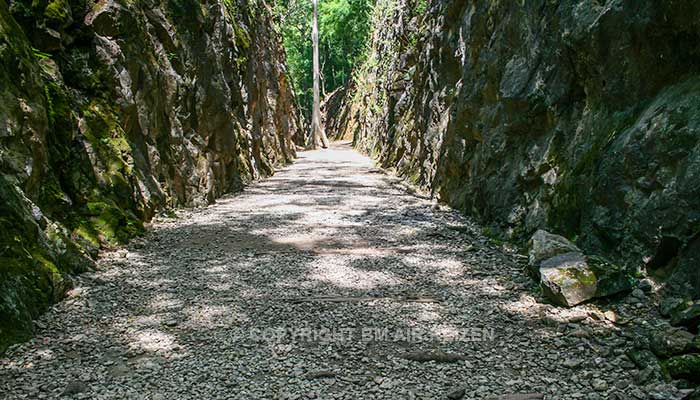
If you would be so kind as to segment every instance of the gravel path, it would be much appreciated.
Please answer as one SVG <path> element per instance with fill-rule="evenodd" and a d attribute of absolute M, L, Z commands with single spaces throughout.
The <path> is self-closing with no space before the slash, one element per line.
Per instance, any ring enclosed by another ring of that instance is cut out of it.
<path fill-rule="evenodd" d="M 642 376 L 624 354 L 633 341 L 591 305 L 564 310 L 542 303 L 524 272 L 523 257 L 505 250 L 483 236 L 479 227 L 454 211 L 432 206 L 430 201 L 413 194 L 346 145 L 335 145 L 332 150 L 301 153 L 298 161 L 275 175 L 207 208 L 177 212 L 177 218 L 157 220 L 146 236 L 119 250 L 104 255 L 96 272 L 81 275 L 68 298 L 37 321 L 38 333 L 31 342 L 15 347 L 0 361 L 0 398 L 192 399 L 427 399 L 462 398 L 643 399 L 672 395 L 670 388 Z M 503 397 L 528 392 L 539 396 Z"/>

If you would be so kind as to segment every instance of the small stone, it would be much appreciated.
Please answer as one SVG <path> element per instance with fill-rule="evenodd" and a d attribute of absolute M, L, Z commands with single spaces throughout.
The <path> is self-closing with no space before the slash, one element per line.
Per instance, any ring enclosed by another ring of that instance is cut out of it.
<path fill-rule="evenodd" d="M 652 284 L 647 280 L 646 279 L 639 282 L 638 288 L 644 292 L 647 293 L 651 292 L 653 288 Z"/>
<path fill-rule="evenodd" d="M 661 378 L 661 372 L 659 368 L 655 368 L 651 366 L 648 367 L 641 370 L 636 374 L 634 378 L 635 382 L 639 385 L 645 385 L 652 381 Z"/>
<path fill-rule="evenodd" d="M 563 364 L 565 367 L 573 369 L 579 367 L 582 363 L 582 361 L 577 359 L 569 358 L 563 362 Z"/>
<path fill-rule="evenodd" d="M 650 350 L 644 349 L 630 349 L 626 354 L 629 359 L 640 369 L 648 368 L 649 366 L 658 367 L 658 362 L 656 357 Z"/>
<path fill-rule="evenodd" d="M 604 311 L 604 315 L 607 320 L 614 323 L 618 321 L 617 315 L 614 311 L 610 310 L 605 312 Z"/>
<path fill-rule="evenodd" d="M 594 390 L 601 392 L 605 391 L 609 388 L 608 383 L 601 379 L 596 379 L 592 382 L 592 386 Z"/>
<path fill-rule="evenodd" d="M 673 357 L 668 360 L 667 369 L 670 376 L 677 379 L 686 379 L 696 383 L 700 383 L 700 354 L 687 354 Z"/>
<path fill-rule="evenodd" d="M 695 301 L 695 302 L 684 308 L 680 311 L 675 311 L 671 313 L 671 324 L 675 326 L 687 326 L 691 330 L 699 328 L 700 323 L 700 301 Z"/>
<path fill-rule="evenodd" d="M 75 380 L 68 383 L 65 388 L 63 392 L 63 396 L 68 396 L 75 395 L 79 393 L 85 392 L 88 388 L 83 382 Z"/>
<path fill-rule="evenodd" d="M 392 381 L 388 379 L 385 379 L 379 386 L 379 388 L 382 389 L 387 390 L 393 388 L 393 386 L 394 386 Z"/>
<path fill-rule="evenodd" d="M 659 310 L 660 314 L 664 317 L 670 317 L 673 312 L 678 310 L 682 308 L 686 303 L 683 299 L 675 297 L 664 297 L 660 302 L 659 306 Z"/>
<path fill-rule="evenodd" d="M 617 380 L 615 383 L 615 387 L 622 390 L 623 389 L 627 388 L 629 386 L 629 382 L 626 380 Z"/>
<path fill-rule="evenodd" d="M 465 388 L 456 388 L 447 393 L 447 398 L 451 400 L 456 400 L 461 399 L 464 397 L 465 393 Z"/>
<path fill-rule="evenodd" d="M 568 322 L 571 323 L 578 323 L 583 321 L 586 320 L 587 316 L 584 314 L 578 314 L 580 315 L 575 315 L 568 318 Z"/>

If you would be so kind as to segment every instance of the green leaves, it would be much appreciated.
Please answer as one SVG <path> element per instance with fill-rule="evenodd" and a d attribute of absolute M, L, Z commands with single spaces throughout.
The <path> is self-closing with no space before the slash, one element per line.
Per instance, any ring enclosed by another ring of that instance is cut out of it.
<path fill-rule="evenodd" d="M 375 0 L 320 0 L 319 9 L 320 52 L 324 92 L 328 93 L 345 84 L 351 76 L 353 68 L 364 59 L 369 38 L 370 23 L 369 19 Z M 311 24 L 312 20 L 312 0 L 280 0 L 276 5 L 275 12 L 279 30 L 282 35 L 293 88 L 305 115 L 309 116 L 311 111 L 313 91 Z"/>

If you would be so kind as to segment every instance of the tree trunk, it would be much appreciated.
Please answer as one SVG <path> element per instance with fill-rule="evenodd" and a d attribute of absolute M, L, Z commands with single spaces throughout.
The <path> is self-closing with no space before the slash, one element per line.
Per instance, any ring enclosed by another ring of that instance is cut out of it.
<path fill-rule="evenodd" d="M 321 123 L 320 118 L 320 80 L 319 57 L 319 46 L 318 17 L 318 0 L 313 0 L 313 25 L 312 30 L 313 52 L 313 100 L 312 123 L 312 145 L 314 149 L 320 146 L 324 148 L 328 148 L 329 142 Z"/>

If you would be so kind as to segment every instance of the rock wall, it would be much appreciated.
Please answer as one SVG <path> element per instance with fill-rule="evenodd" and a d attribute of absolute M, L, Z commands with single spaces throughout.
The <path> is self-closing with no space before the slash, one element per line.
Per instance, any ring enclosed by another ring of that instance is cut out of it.
<path fill-rule="evenodd" d="M 349 119 L 347 113 L 350 109 L 347 104 L 350 100 L 346 93 L 353 90 L 351 86 L 352 80 L 345 85 L 338 88 L 332 92 L 326 95 L 321 104 L 322 123 L 330 140 L 353 140 L 352 132 L 347 129 L 343 126 Z"/>
<path fill-rule="evenodd" d="M 632 270 L 644 266 L 660 277 L 668 278 L 668 287 L 685 296 L 698 297 L 700 286 L 700 3 L 690 0 L 665 1 L 639 0 L 514 1 L 448 0 L 378 0 L 370 54 L 358 73 L 338 132 L 328 132 L 334 136 L 352 135 L 357 146 L 451 205 L 482 218 L 512 239 L 525 240 L 538 228 L 546 228 L 575 240 L 585 251 L 603 254 Z"/>
<path fill-rule="evenodd" d="M 166 207 L 204 205 L 262 175 L 270 175 L 276 166 L 294 158 L 293 136 L 302 132 L 285 72 L 285 55 L 272 28 L 270 11 L 264 2 L 237 0 L 102 0 L 98 2 L 87 0 L 0 0 L 0 291 L 0 351 L 10 343 L 27 337 L 32 331 L 31 319 L 61 297 L 70 285 L 70 275 L 89 268 L 100 246 L 118 244 L 143 231 L 143 223 Z"/>

